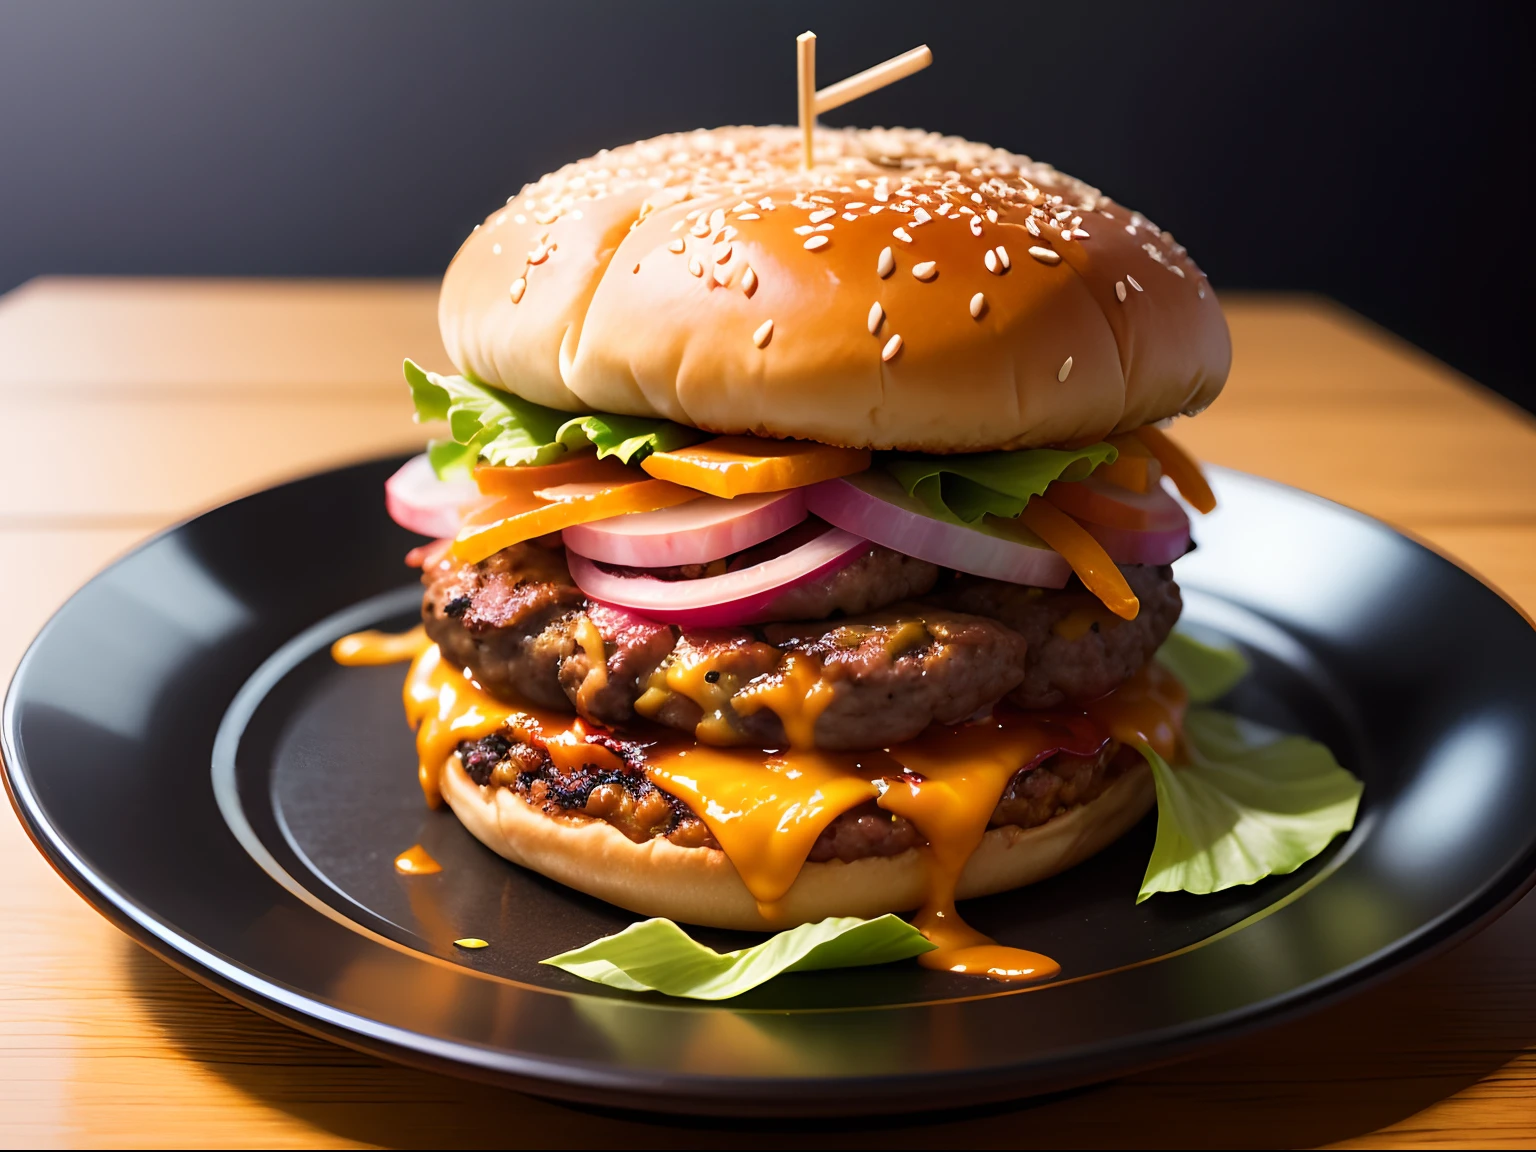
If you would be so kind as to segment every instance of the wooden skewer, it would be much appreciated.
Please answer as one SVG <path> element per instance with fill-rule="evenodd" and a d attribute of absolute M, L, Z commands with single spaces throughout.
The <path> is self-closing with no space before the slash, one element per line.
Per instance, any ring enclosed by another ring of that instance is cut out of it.
<path fill-rule="evenodd" d="M 802 166 L 808 171 L 813 165 L 813 136 L 816 113 L 815 68 L 815 49 L 816 37 L 813 32 L 807 31 L 797 37 L 798 100 L 798 113 L 802 139 Z"/>
<path fill-rule="evenodd" d="M 924 69 L 932 63 L 932 52 L 926 44 L 920 46 L 816 92 L 814 102 L 814 111 L 817 116 Z"/>
<path fill-rule="evenodd" d="M 817 92 L 815 85 L 815 33 L 807 31 L 797 38 L 798 95 L 798 111 L 802 140 L 802 165 L 808 171 L 814 164 L 813 145 L 814 125 L 817 116 L 928 67 L 932 62 L 932 54 L 927 45 L 922 45 Z"/>

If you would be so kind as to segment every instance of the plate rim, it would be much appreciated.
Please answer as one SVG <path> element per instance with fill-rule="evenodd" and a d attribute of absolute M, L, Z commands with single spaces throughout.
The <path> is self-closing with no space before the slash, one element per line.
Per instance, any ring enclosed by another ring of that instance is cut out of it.
<path fill-rule="evenodd" d="M 616 1093 L 625 1107 L 647 1112 L 684 1110 L 701 1115 L 784 1115 L 782 1099 L 793 1092 L 798 1117 L 936 1111 L 928 1102 L 903 1107 L 902 1085 L 921 1082 L 930 1096 L 936 1086 L 964 1079 L 966 1107 L 1068 1088 L 1185 1058 L 1195 1052 L 1328 1007 L 1452 948 L 1509 909 L 1536 886 L 1536 845 L 1506 864 L 1486 886 L 1373 953 L 1265 1000 L 1145 1033 L 1090 1044 L 1043 1065 L 1059 1067 L 1059 1074 L 1035 1075 L 1029 1061 L 1001 1067 L 843 1077 L 707 1077 L 525 1053 L 416 1032 L 329 1005 L 219 954 L 163 920 L 88 866 L 51 822 L 32 786 L 31 773 L 17 741 L 18 686 L 62 613 L 106 573 L 190 524 L 266 494 L 326 477 L 406 459 L 411 454 L 389 454 L 293 478 L 183 518 L 121 552 L 63 602 L 29 643 L 8 683 L 0 718 L 0 773 L 9 801 L 29 839 L 57 874 L 86 902 L 139 945 L 212 991 L 299 1031 L 399 1063 L 576 1102 L 612 1104 Z M 1211 469 L 1344 513 L 1367 526 L 1397 535 L 1459 570 L 1494 594 L 1534 631 L 1536 620 L 1496 584 L 1413 533 L 1322 496 L 1237 470 L 1210 465 Z M 697 1011 L 729 1010 L 729 1006 L 678 1005 Z"/>

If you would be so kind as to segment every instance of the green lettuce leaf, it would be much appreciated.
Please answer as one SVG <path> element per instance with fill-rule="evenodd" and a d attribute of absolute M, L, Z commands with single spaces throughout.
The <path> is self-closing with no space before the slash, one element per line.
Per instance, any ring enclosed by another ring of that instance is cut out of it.
<path fill-rule="evenodd" d="M 873 965 L 907 959 L 935 947 L 901 918 L 888 914 L 870 921 L 852 917 L 832 918 L 784 931 L 753 947 L 721 954 L 693 940 L 672 920 L 648 919 L 583 947 L 542 961 L 587 980 L 630 991 L 657 991 L 671 996 L 707 1000 L 733 998 L 785 972 Z"/>
<path fill-rule="evenodd" d="M 1147 744 L 1138 747 L 1154 773 L 1159 822 L 1153 852 L 1138 897 L 1138 904 L 1157 892 L 1183 891 L 1204 894 L 1253 883 L 1268 875 L 1290 873 L 1322 851 L 1335 836 L 1353 827 L 1362 791 L 1362 782 L 1341 767 L 1325 746 L 1300 736 L 1284 734 L 1219 710 L 1193 708 L 1185 718 L 1184 735 L 1191 763 L 1173 769 Z"/>
<path fill-rule="evenodd" d="M 654 451 L 669 450 L 698 440 L 701 433 L 664 420 L 599 414 L 577 416 L 530 402 L 505 391 L 460 377 L 428 372 L 407 358 L 403 372 L 410 387 L 418 422 L 447 421 L 453 439 L 429 444 L 428 456 L 438 476 L 465 475 L 478 460 L 501 466 L 539 465 L 552 463 L 570 452 L 594 446 L 600 457 L 615 455 L 625 464 L 637 462 Z"/>
<path fill-rule="evenodd" d="M 1217 637 L 1215 643 L 1207 643 L 1180 629 L 1172 632 L 1154 657 L 1183 683 L 1193 704 L 1207 704 L 1223 696 L 1245 677 L 1250 669 L 1249 661 L 1236 646 Z"/>
<path fill-rule="evenodd" d="M 1031 497 L 1041 494 L 1055 480 L 1077 481 L 1085 478 L 1101 464 L 1114 461 L 1119 453 L 1111 444 L 1101 442 L 1076 450 L 1040 449 L 952 456 L 896 457 L 885 462 L 886 469 L 898 480 L 909 495 L 917 496 L 933 511 L 949 514 L 970 525 L 980 521 L 985 514 L 1011 519 L 1020 515 Z"/>

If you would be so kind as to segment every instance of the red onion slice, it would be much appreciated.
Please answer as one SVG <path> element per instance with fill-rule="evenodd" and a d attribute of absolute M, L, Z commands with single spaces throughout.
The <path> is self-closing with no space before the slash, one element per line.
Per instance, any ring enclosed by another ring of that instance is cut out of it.
<path fill-rule="evenodd" d="M 1064 587 L 1072 573 L 1067 561 L 1020 525 L 993 517 L 974 526 L 937 518 L 917 499 L 908 495 L 896 480 L 882 471 L 874 470 L 854 476 L 826 481 L 808 488 L 806 499 L 809 511 L 844 530 L 908 556 L 967 573 L 1015 583 L 1052 588 Z"/>
<path fill-rule="evenodd" d="M 569 550 L 596 561 L 629 567 L 656 568 L 705 563 L 749 549 L 795 526 L 807 517 L 803 489 L 784 492 L 741 496 L 731 499 L 705 495 L 686 503 L 655 511 L 617 516 L 565 529 L 561 537 Z"/>
<path fill-rule="evenodd" d="M 667 581 L 645 574 L 622 574 L 607 570 L 580 554 L 567 552 L 568 567 L 577 586 L 592 600 L 625 609 L 652 620 L 698 628 L 727 627 L 764 620 L 773 603 L 787 590 L 828 575 L 847 565 L 870 546 L 868 541 L 837 528 L 829 528 L 806 543 L 764 562 L 719 576 Z"/>
<path fill-rule="evenodd" d="M 487 500 L 472 479 L 439 480 L 426 456 L 419 455 L 409 460 L 386 481 L 386 508 L 392 519 L 401 526 L 425 536 L 439 538 L 456 536 L 466 510 Z"/>

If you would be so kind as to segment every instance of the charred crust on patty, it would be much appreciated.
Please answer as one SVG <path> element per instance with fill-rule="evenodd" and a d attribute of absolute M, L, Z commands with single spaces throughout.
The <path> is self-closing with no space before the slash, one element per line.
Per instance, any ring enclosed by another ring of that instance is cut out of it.
<path fill-rule="evenodd" d="M 603 819 L 637 844 L 661 836 L 682 847 L 719 848 L 704 822 L 684 802 L 653 783 L 643 772 L 646 745 L 593 732 L 587 739 L 617 754 L 625 762 L 622 769 L 592 763 L 562 773 L 542 749 L 506 731 L 459 744 L 457 750 L 467 775 L 481 787 L 507 787 L 547 816 Z M 1093 801 L 1139 760 L 1136 751 L 1110 740 L 1096 755 L 1082 757 L 1057 752 L 1037 765 L 1021 769 L 1009 782 L 989 821 L 989 828 L 1010 825 L 1025 829 L 1037 827 L 1072 809 Z M 839 815 L 819 834 L 806 859 L 814 863 L 894 856 L 927 843 L 914 824 L 883 809 L 872 799 Z"/>
<path fill-rule="evenodd" d="M 637 844 L 661 835 L 684 847 L 712 847 L 716 845 L 702 821 L 681 801 L 655 786 L 635 764 L 638 759 L 638 746 L 623 741 L 589 736 L 589 741 L 617 754 L 624 762 L 623 769 L 591 762 L 562 772 L 542 749 L 505 731 L 458 744 L 457 752 L 468 776 L 478 785 L 509 788 L 548 816 L 577 816 L 605 820 Z"/>

